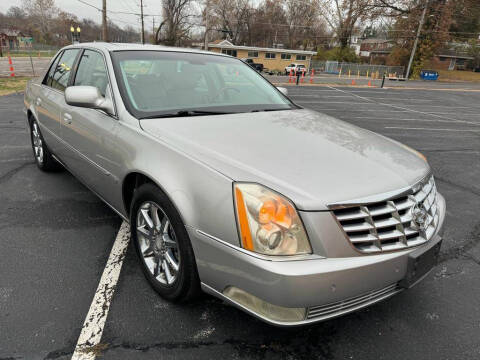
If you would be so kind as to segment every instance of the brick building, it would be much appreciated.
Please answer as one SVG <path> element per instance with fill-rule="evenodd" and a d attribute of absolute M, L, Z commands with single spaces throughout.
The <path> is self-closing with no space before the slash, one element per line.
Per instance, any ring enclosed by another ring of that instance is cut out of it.
<path fill-rule="evenodd" d="M 254 60 L 254 62 L 263 64 L 266 69 L 279 71 L 283 71 L 285 67 L 293 63 L 305 65 L 309 70 L 312 56 L 317 53 L 312 51 L 294 50 L 275 48 L 265 48 L 249 46 L 240 46 L 234 45 L 227 40 L 220 40 L 222 41 L 213 42 L 208 44 L 208 50 L 210 51 L 222 53 L 243 59 L 244 58 L 250 58 Z"/>

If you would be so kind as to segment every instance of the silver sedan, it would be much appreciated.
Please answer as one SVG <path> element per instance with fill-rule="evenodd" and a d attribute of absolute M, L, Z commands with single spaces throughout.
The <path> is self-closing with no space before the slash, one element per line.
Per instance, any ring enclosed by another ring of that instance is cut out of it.
<path fill-rule="evenodd" d="M 440 247 L 445 211 L 445 199 L 437 192 L 431 170 L 423 155 L 395 141 L 320 113 L 300 108 L 286 96 L 286 89 L 276 88 L 242 61 L 225 55 L 186 49 L 151 46 L 92 43 L 65 47 L 55 56 L 44 76 L 28 83 L 24 101 L 37 167 L 45 171 L 67 168 L 124 219 L 130 223 L 131 233 L 146 278 L 161 296 L 172 301 L 189 301 L 203 290 L 271 324 L 289 326 L 321 321 L 353 311 L 387 298 L 414 285 L 428 274 L 435 264 Z"/>

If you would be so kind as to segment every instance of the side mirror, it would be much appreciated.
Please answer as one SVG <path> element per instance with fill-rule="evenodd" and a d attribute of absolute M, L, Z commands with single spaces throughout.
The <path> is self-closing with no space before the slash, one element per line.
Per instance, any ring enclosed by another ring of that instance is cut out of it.
<path fill-rule="evenodd" d="M 112 101 L 102 96 L 98 88 L 91 86 L 71 86 L 66 88 L 65 93 L 65 99 L 66 103 L 72 106 L 82 107 L 86 108 L 99 109 L 104 111 L 109 114 L 113 114 L 114 112 Z"/>
<path fill-rule="evenodd" d="M 283 95 L 288 96 L 288 89 L 284 87 L 277 87 L 277 88 Z"/>

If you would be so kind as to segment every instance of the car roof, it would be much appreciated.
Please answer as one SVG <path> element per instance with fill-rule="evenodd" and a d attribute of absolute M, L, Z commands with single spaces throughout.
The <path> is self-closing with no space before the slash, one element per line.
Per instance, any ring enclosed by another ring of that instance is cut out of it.
<path fill-rule="evenodd" d="M 83 48 L 87 47 L 107 51 L 107 52 L 137 50 L 160 51 L 178 52 L 193 53 L 231 57 L 231 56 L 215 52 L 207 51 L 191 48 L 171 47 L 159 45 L 146 44 L 128 43 L 118 43 L 96 42 L 88 42 L 71 45 L 64 48 Z"/>

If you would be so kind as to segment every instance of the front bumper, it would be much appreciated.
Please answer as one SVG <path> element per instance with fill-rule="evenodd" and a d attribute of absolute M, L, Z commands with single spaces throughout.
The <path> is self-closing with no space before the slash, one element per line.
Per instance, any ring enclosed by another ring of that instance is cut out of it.
<path fill-rule="evenodd" d="M 275 261 L 257 256 L 188 227 L 194 249 L 202 287 L 205 291 L 238 307 L 269 323 L 282 326 L 295 326 L 325 320 L 351 312 L 385 299 L 403 290 L 399 284 L 408 274 L 409 255 L 413 252 L 421 252 L 430 248 L 432 243 L 440 242 L 445 214 L 445 200 L 439 195 L 440 220 L 434 236 L 429 242 L 417 247 L 401 251 L 371 255 L 354 254 L 354 256 L 329 258 L 318 255 L 313 255 L 292 260 L 279 260 Z M 255 312 L 223 294 L 224 290 L 233 286 L 242 290 L 270 304 L 288 308 L 307 308 L 304 320 L 287 322 L 277 321 Z"/>

